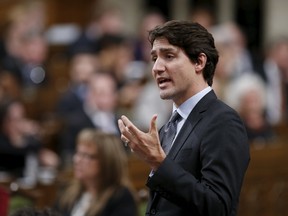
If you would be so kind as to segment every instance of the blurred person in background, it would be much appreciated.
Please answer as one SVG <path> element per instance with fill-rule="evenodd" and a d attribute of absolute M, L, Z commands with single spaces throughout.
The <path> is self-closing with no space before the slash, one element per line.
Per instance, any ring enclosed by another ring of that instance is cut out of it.
<path fill-rule="evenodd" d="M 219 52 L 219 61 L 216 70 L 213 85 L 216 93 L 219 98 L 223 100 L 225 92 L 225 86 L 229 85 L 230 81 L 237 79 L 241 75 L 246 73 L 250 73 L 253 69 L 254 65 L 249 51 L 246 46 L 246 42 L 245 36 L 241 31 L 236 23 L 227 22 L 229 23 L 224 23 L 213 26 L 210 31 L 213 36 L 215 40 L 215 44 Z"/>
<path fill-rule="evenodd" d="M 130 39 L 120 34 L 116 35 L 108 34 L 103 36 L 98 40 L 99 44 L 99 49 L 97 53 L 97 56 L 99 64 L 99 70 L 103 72 L 111 75 L 115 79 L 117 86 L 117 90 L 119 95 L 118 100 L 118 110 L 121 110 L 128 115 L 133 107 L 139 95 L 146 80 L 146 76 L 144 74 L 142 69 L 146 67 L 146 63 L 142 61 L 135 61 L 133 54 L 133 44 Z"/>
<path fill-rule="evenodd" d="M 136 104 L 139 99 L 139 95 L 142 94 L 144 88 L 148 80 L 146 74 L 145 74 L 147 66 L 147 64 L 141 61 L 130 61 L 126 66 L 123 73 L 122 83 L 119 87 L 118 92 L 119 92 L 117 113 L 124 113 L 128 116 L 132 117 L 134 110 Z M 145 116 L 145 113 L 140 114 Z"/>
<path fill-rule="evenodd" d="M 149 124 L 150 118 L 153 114 L 158 113 L 158 117 L 157 120 L 159 128 L 166 123 L 169 118 L 171 114 L 172 106 L 172 101 L 163 100 L 160 98 L 158 93 L 159 91 L 152 76 L 148 71 L 151 71 L 150 64 L 148 67 L 147 65 L 143 68 L 143 72 L 147 74 L 146 77 L 146 81 L 138 94 L 132 109 L 131 108 L 131 113 L 130 117 L 133 121 L 137 127 L 144 131 L 149 129 L 150 123 Z"/>
<path fill-rule="evenodd" d="M 267 120 L 266 112 L 267 108 L 266 86 L 260 76 L 253 72 L 239 76 L 239 78 L 231 82 L 226 89 L 225 94 L 225 101 L 238 112 L 243 121 L 246 128 L 249 141 L 252 145 L 253 143 L 266 144 L 270 143 L 276 138 L 275 133 L 271 124 Z"/>
<path fill-rule="evenodd" d="M 131 43 L 127 37 L 120 34 L 106 34 L 99 38 L 98 43 L 98 49 L 97 54 L 99 65 L 99 70 L 108 73 L 114 77 L 117 83 L 117 89 L 119 89 L 125 84 L 126 80 L 126 73 L 125 75 L 126 70 L 129 65 L 133 60 L 133 48 Z"/>
<path fill-rule="evenodd" d="M 95 53 L 92 49 L 83 48 L 83 49 L 75 51 L 70 58 L 69 62 L 69 82 L 67 88 L 60 94 L 57 102 L 55 107 L 58 118 L 59 117 L 65 121 L 65 116 L 69 117 L 70 113 L 72 113 L 76 111 L 81 110 L 84 102 L 87 91 L 88 85 L 90 78 L 98 69 L 97 57 Z"/>
<path fill-rule="evenodd" d="M 92 129 L 84 129 L 77 135 L 77 144 L 76 151 L 73 158 L 74 166 L 74 178 L 71 183 L 64 192 L 61 191 L 60 197 L 56 205 L 56 209 L 64 216 L 96 216 L 137 216 L 137 204 L 128 175 L 126 154 L 125 153 L 119 137 L 114 135 Z"/>
<path fill-rule="evenodd" d="M 32 181 L 35 181 L 37 171 L 39 166 L 51 167 L 56 169 L 59 164 L 59 159 L 56 153 L 55 153 L 44 146 L 41 140 L 42 135 L 41 126 L 34 120 L 26 118 L 25 109 L 24 105 L 19 100 L 2 99 L 0 106 L 0 124 L 1 128 L 0 135 L 0 170 L 6 172 L 14 177 L 18 178 L 22 177 L 27 178 L 33 178 Z"/>
<path fill-rule="evenodd" d="M 264 59 L 260 65 L 256 70 L 265 82 L 267 86 L 267 116 L 268 120 L 271 124 L 276 126 L 282 124 L 287 124 L 288 110 L 288 36 L 283 36 L 272 39 L 266 46 Z"/>
<path fill-rule="evenodd" d="M 105 132 L 114 134 L 119 135 L 119 130 L 117 124 L 117 115 L 116 111 L 118 102 L 118 93 L 116 83 L 114 78 L 109 74 L 103 72 L 97 72 L 89 78 L 88 86 L 86 94 L 81 109 L 75 111 L 70 113 L 66 118 L 63 126 L 63 130 L 61 134 L 61 143 L 59 152 L 61 152 L 62 157 L 64 160 L 64 166 L 71 166 L 71 158 L 75 151 L 76 135 L 84 128 L 96 128 L 100 130 Z"/>
<path fill-rule="evenodd" d="M 216 25 L 216 18 L 214 12 L 214 11 L 211 7 L 204 5 L 198 5 L 200 6 L 193 7 L 191 11 L 190 12 L 189 19 L 194 22 L 196 22 L 200 24 L 204 27 L 209 30 L 211 28 L 215 25 Z"/>
<path fill-rule="evenodd" d="M 44 1 L 40 0 L 24 0 L 19 3 L 14 5 L 11 9 L 7 11 L 6 16 L 4 22 L 4 28 L 3 37 L 1 41 L 1 49 L 2 49 L 1 53 L 3 56 L 8 55 L 15 57 L 19 57 L 19 51 L 21 44 L 20 38 L 23 33 L 29 30 L 40 31 L 42 31 L 45 27 L 46 18 L 45 5 Z"/>
<path fill-rule="evenodd" d="M 163 116 L 166 121 L 165 110 L 167 110 L 163 106 L 159 97 L 154 86 L 154 82 L 150 76 L 147 76 L 147 70 L 149 70 L 151 58 L 150 54 L 151 46 L 148 40 L 148 32 L 156 26 L 164 23 L 166 19 L 164 15 L 158 10 L 154 9 L 146 12 L 141 19 L 139 29 L 133 44 L 134 59 L 132 64 L 134 67 L 129 74 L 130 77 L 135 77 L 135 74 L 139 74 L 138 79 L 134 79 L 134 82 L 128 81 L 124 87 L 120 90 L 120 95 L 124 95 L 121 98 L 120 105 L 122 105 L 120 112 L 128 116 L 142 129 L 147 128 L 147 120 L 151 113 L 156 113 L 160 110 L 162 111 L 163 115 L 159 116 L 160 122 Z M 124 96 L 129 95 L 129 98 Z M 149 109 L 146 109 L 148 105 Z"/>
<path fill-rule="evenodd" d="M 123 29 L 124 25 L 123 16 L 120 10 L 115 7 L 107 5 L 103 6 L 97 1 L 92 9 L 92 13 L 90 21 L 87 24 L 82 33 L 68 48 L 68 53 L 74 53 L 76 50 L 89 48 L 93 47 L 97 50 L 99 45 L 98 39 L 107 34 L 110 35 L 114 35 L 123 34 Z"/>
<path fill-rule="evenodd" d="M 42 85 L 47 78 L 46 67 L 46 63 L 48 51 L 48 46 L 44 37 L 45 19 L 45 5 L 43 1 L 30 0 L 22 2 L 15 6 L 8 14 L 6 28 L 3 41 L 6 53 L 6 55 L 1 59 L 2 73 L 8 73 L 12 75 L 18 83 L 22 90 L 30 90 L 36 88 L 40 85 Z"/>
<path fill-rule="evenodd" d="M 116 112 L 118 101 L 118 93 L 116 87 L 115 79 L 109 74 L 99 73 L 100 74 L 95 74 L 95 76 L 91 78 L 89 85 L 89 91 L 87 92 L 87 96 L 84 107 L 86 111 L 86 113 L 90 116 L 92 121 L 96 127 L 102 131 L 109 133 L 115 134 L 119 134 L 119 129 L 118 129 Z"/>
<path fill-rule="evenodd" d="M 145 14 L 141 20 L 140 27 L 138 31 L 138 34 L 135 41 L 134 48 L 134 57 L 136 61 L 142 61 L 146 63 L 150 63 L 150 58 L 151 60 L 150 54 L 151 44 L 150 46 L 148 39 L 147 41 L 148 35 L 148 31 L 152 29 L 156 26 L 164 23 L 166 20 L 163 14 L 156 10 L 152 10 L 154 11 L 149 11 Z"/>

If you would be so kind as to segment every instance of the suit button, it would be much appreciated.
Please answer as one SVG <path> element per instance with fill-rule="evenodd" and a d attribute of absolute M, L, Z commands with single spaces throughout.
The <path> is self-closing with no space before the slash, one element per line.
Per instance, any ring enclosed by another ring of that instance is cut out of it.
<path fill-rule="evenodd" d="M 151 209 L 150 213 L 153 215 L 157 214 L 156 213 L 156 210 L 155 209 Z"/>

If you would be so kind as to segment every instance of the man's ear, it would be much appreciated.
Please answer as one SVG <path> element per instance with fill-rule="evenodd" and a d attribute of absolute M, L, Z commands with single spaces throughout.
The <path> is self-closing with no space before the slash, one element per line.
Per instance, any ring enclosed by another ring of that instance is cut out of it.
<path fill-rule="evenodd" d="M 207 61 L 207 57 L 205 53 L 200 53 L 198 57 L 197 62 L 195 64 L 195 71 L 198 72 L 202 72 L 205 67 Z"/>

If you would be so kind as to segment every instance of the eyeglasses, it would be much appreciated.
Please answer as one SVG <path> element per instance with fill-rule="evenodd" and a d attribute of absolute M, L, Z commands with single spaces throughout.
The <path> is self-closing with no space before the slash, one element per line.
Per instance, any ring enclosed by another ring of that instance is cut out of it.
<path fill-rule="evenodd" d="M 95 154 L 91 154 L 82 152 L 77 152 L 73 155 L 76 157 L 86 160 L 93 160 L 97 159 L 97 156 Z"/>

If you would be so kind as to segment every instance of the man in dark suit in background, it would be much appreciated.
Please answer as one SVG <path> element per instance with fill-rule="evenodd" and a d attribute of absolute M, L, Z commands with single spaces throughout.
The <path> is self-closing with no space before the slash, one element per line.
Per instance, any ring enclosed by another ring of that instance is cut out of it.
<path fill-rule="evenodd" d="M 213 37 L 205 28 L 198 24 L 185 21 L 171 21 L 150 31 L 149 38 L 152 46 L 151 55 L 153 63 L 152 73 L 159 88 L 161 99 L 173 99 L 173 111 L 177 111 L 180 116 L 176 122 L 177 126 L 176 134 L 171 145 L 166 138 L 171 133 L 168 125 L 164 125 L 158 133 L 156 124 L 157 114 L 152 117 L 150 129 L 147 133 L 140 131 L 126 116 L 122 116 L 118 122 L 121 133 L 121 139 L 128 144 L 132 151 L 151 166 L 152 170 L 148 179 L 147 184 L 151 192 L 147 208 L 146 215 L 185 216 L 211 216 L 235 216 L 237 212 L 237 207 L 243 179 L 250 160 L 249 146 L 245 129 L 237 113 L 218 99 L 212 89 L 213 76 L 218 60 L 218 53 L 215 47 Z"/>

